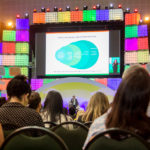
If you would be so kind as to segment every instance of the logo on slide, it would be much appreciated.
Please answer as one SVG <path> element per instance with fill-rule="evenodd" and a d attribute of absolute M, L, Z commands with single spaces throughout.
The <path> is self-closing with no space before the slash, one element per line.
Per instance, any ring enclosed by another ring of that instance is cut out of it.
<path fill-rule="evenodd" d="M 70 44 L 61 48 L 56 52 L 55 56 L 58 61 L 73 68 L 80 69 L 87 69 L 93 66 L 97 61 L 99 56 L 98 47 L 97 49 L 96 45 L 89 41 L 85 40 L 81 40 L 79 41 L 70 43 Z"/>

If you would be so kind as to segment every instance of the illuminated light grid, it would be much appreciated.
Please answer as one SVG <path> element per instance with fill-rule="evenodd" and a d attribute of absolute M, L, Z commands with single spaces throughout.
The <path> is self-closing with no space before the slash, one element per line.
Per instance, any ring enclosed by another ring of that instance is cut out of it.
<path fill-rule="evenodd" d="M 138 37 L 138 26 L 136 25 L 132 25 L 134 26 L 126 26 L 125 29 L 125 38 L 129 38 Z"/>
<path fill-rule="evenodd" d="M 13 78 L 15 76 L 11 76 L 9 72 L 9 68 L 11 67 L 4 67 L 5 71 L 5 75 L 1 77 L 4 78 Z"/>
<path fill-rule="evenodd" d="M 109 19 L 109 10 L 96 10 L 96 20 L 99 21 L 108 21 Z"/>
<path fill-rule="evenodd" d="M 140 21 L 141 17 L 139 13 L 134 13 L 130 14 L 126 14 L 125 17 L 125 25 L 138 25 Z"/>
<path fill-rule="evenodd" d="M 2 65 L 7 66 L 14 66 L 15 64 L 15 55 L 2 55 Z"/>
<path fill-rule="evenodd" d="M 16 43 L 16 51 L 17 55 L 19 53 L 25 54 L 29 54 L 29 43 Z"/>
<path fill-rule="evenodd" d="M 21 67 L 21 74 L 22 74 L 26 76 L 28 76 L 28 67 Z"/>
<path fill-rule="evenodd" d="M 124 70 L 128 70 L 126 69 L 130 68 L 130 65 L 125 65 L 124 68 Z"/>
<path fill-rule="evenodd" d="M 0 65 L 2 65 L 2 55 L 0 55 Z"/>
<path fill-rule="evenodd" d="M 1 93 L 1 97 L 5 97 L 7 100 L 7 93 Z M 4 91 L 5 91 L 5 90 L 4 89 Z"/>
<path fill-rule="evenodd" d="M 70 15 L 71 19 L 71 22 L 79 22 L 77 21 L 82 22 L 83 20 L 83 11 L 71 11 L 71 17 Z"/>
<path fill-rule="evenodd" d="M 52 82 L 56 80 L 57 79 L 44 79 L 43 82 L 43 84 L 47 84 Z"/>
<path fill-rule="evenodd" d="M 148 37 L 144 37 L 146 38 L 138 38 L 138 49 L 141 50 L 145 49 L 149 49 L 148 42 Z"/>
<path fill-rule="evenodd" d="M 27 55 L 15 55 L 15 66 L 28 66 L 29 64 L 29 56 Z"/>
<path fill-rule="evenodd" d="M 7 43 L 3 42 L 2 51 L 3 54 L 14 54 L 15 52 L 15 43 Z"/>
<path fill-rule="evenodd" d="M 16 29 L 18 30 L 19 29 L 24 30 L 28 30 L 29 28 L 29 19 L 16 19 Z"/>
<path fill-rule="evenodd" d="M 4 82 L 2 83 L 0 83 L 0 90 L 6 90 L 7 85 L 10 80 L 11 79 L 0 79 L 1 82 Z"/>
<path fill-rule="evenodd" d="M 132 64 L 137 63 L 138 63 L 137 56 L 137 52 L 135 51 L 133 52 L 125 52 L 125 64 L 129 64 L 134 63 Z"/>
<path fill-rule="evenodd" d="M 0 54 L 2 54 L 2 43 L 0 43 Z"/>
<path fill-rule="evenodd" d="M 141 37 L 148 36 L 148 30 L 147 25 L 139 25 L 138 28 L 138 36 Z"/>
<path fill-rule="evenodd" d="M 138 39 L 136 38 L 132 38 L 130 39 L 125 39 L 125 51 L 137 51 L 138 49 Z"/>
<path fill-rule="evenodd" d="M 31 86 L 32 90 L 36 90 L 43 86 L 43 79 L 31 79 Z"/>
<path fill-rule="evenodd" d="M 16 41 L 16 31 L 12 30 L 3 30 L 3 41 Z"/>
<path fill-rule="evenodd" d="M 114 90 L 118 90 L 117 89 L 122 79 L 120 78 L 108 78 L 107 82 L 107 86 L 112 89 Z"/>
<path fill-rule="evenodd" d="M 10 76 L 15 76 L 21 74 L 21 70 L 20 67 L 11 67 L 10 66 L 9 71 Z"/>
<path fill-rule="evenodd" d="M 67 12 L 58 12 L 58 22 L 71 22 L 70 13 L 70 11 L 65 11 Z"/>
<path fill-rule="evenodd" d="M 138 54 L 137 53 L 138 59 L 138 63 L 146 63 L 150 62 L 149 51 L 150 50 L 142 50 L 137 52 Z"/>
<path fill-rule="evenodd" d="M 29 42 L 29 31 L 16 31 L 16 41 Z"/>
<path fill-rule="evenodd" d="M 39 13 L 33 13 L 33 23 L 45 23 L 45 13 L 43 12 Z"/>
<path fill-rule="evenodd" d="M 46 16 L 45 14 L 46 19 L 45 22 L 48 23 L 53 23 L 58 22 L 58 12 L 46 12 Z"/>
<path fill-rule="evenodd" d="M 107 86 L 107 78 L 102 78 L 104 79 L 99 78 L 95 78 L 95 81 L 104 85 Z"/>
<path fill-rule="evenodd" d="M 96 10 L 83 10 L 83 20 L 84 22 L 89 21 L 96 21 Z"/>
<path fill-rule="evenodd" d="M 123 9 L 110 9 L 109 12 L 109 20 L 124 20 L 123 13 Z"/>

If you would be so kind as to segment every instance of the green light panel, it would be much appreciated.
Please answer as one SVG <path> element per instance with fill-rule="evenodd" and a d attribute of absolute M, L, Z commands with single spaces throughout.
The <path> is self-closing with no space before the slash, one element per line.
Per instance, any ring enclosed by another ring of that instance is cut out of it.
<path fill-rule="evenodd" d="M 5 75 L 1 77 L 4 78 L 13 78 L 13 76 L 10 76 L 9 72 L 9 68 L 11 67 L 4 67 L 5 71 Z"/>
<path fill-rule="evenodd" d="M 86 21 L 84 22 L 89 21 L 96 21 L 96 10 L 83 10 L 83 21 Z"/>
<path fill-rule="evenodd" d="M 43 84 L 47 84 L 56 80 L 57 79 L 44 79 L 43 82 Z"/>
<path fill-rule="evenodd" d="M 20 53 L 24 54 L 28 54 L 29 52 L 29 44 L 27 43 L 16 43 L 16 53 L 19 54 L 17 53 L 21 54 Z"/>
<path fill-rule="evenodd" d="M 138 26 L 136 25 L 132 25 L 134 26 L 126 26 L 125 29 L 125 38 L 129 38 L 138 37 Z"/>
<path fill-rule="evenodd" d="M 137 52 L 137 55 L 138 63 L 149 63 L 150 62 L 149 51 L 150 50 L 141 50 Z"/>
<path fill-rule="evenodd" d="M 28 76 L 28 67 L 21 67 L 21 74 L 22 74 L 26 76 Z"/>
<path fill-rule="evenodd" d="M 15 65 L 18 66 L 28 66 L 29 64 L 29 56 L 27 55 L 15 55 Z"/>
<path fill-rule="evenodd" d="M 3 30 L 3 41 L 16 41 L 16 31 L 12 30 Z"/>

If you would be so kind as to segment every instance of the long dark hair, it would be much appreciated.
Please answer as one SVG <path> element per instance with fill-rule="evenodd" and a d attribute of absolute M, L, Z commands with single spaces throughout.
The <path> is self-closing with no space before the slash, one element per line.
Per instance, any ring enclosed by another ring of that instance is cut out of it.
<path fill-rule="evenodd" d="M 46 97 L 44 104 L 44 111 L 48 112 L 47 113 L 46 116 L 47 114 L 47 118 L 49 114 L 52 122 L 56 122 L 57 120 L 56 121 L 56 116 L 59 116 L 59 118 L 61 121 L 60 116 L 62 113 L 63 115 L 63 101 L 62 97 L 60 93 L 56 91 L 49 91 Z"/>
<path fill-rule="evenodd" d="M 108 115 L 105 123 L 106 127 L 107 128 L 116 127 L 129 130 L 135 132 L 140 135 L 148 139 L 147 135 L 150 135 L 150 127 L 149 129 L 150 123 L 150 119 L 146 114 L 147 109 L 150 101 L 150 77 L 147 71 L 143 68 L 139 67 L 137 70 L 124 79 L 121 82 L 114 98 L 111 111 Z"/>

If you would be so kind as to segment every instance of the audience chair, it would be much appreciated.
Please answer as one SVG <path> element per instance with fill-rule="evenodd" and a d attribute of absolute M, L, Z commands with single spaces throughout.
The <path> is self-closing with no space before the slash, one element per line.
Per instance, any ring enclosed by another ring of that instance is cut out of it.
<path fill-rule="evenodd" d="M 85 148 L 85 150 L 101 150 L 99 149 L 106 150 L 149 150 L 149 146 L 147 142 L 144 139 L 133 133 L 125 130 L 114 128 L 110 129 L 109 129 L 97 135 L 89 142 Z"/>
<path fill-rule="evenodd" d="M 7 137 L 3 144 L 1 148 L 1 150 L 68 150 L 67 146 L 65 144 L 61 138 L 59 137 L 54 133 L 50 131 L 49 130 L 42 127 L 33 126 L 29 126 L 27 127 L 23 127 L 16 130 Z M 32 136 L 32 133 L 35 133 L 33 132 L 40 133 L 38 136 Z"/>
<path fill-rule="evenodd" d="M 49 129 L 51 129 L 57 126 L 57 124 L 53 122 L 49 121 L 50 122 L 44 122 L 44 126 Z"/>
<path fill-rule="evenodd" d="M 68 146 L 69 150 L 82 150 L 83 145 L 87 136 L 88 130 L 88 128 L 84 125 L 78 122 L 64 122 L 60 124 L 55 127 L 54 127 L 53 131 L 63 139 L 67 146 Z"/>
<path fill-rule="evenodd" d="M 87 121 L 89 122 L 85 122 L 84 125 L 88 127 L 89 129 L 90 127 L 93 122 L 91 121 Z"/>

